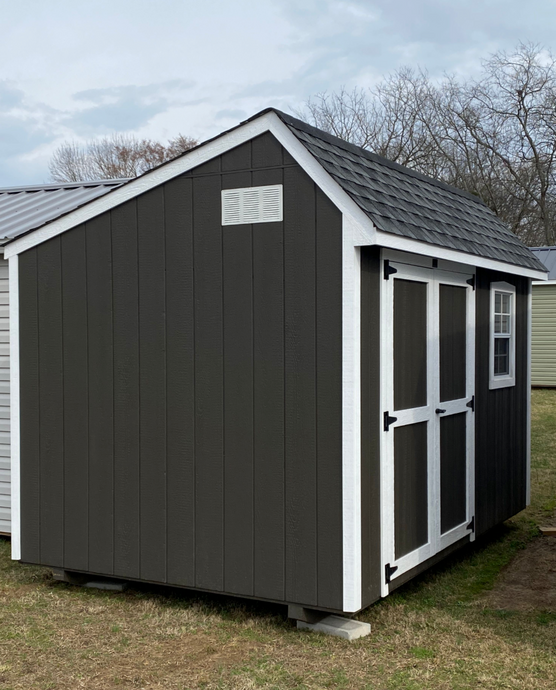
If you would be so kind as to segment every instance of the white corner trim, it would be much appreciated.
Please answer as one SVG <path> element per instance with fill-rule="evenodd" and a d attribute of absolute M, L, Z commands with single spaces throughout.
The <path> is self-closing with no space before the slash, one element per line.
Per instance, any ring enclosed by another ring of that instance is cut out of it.
<path fill-rule="evenodd" d="M 360 249 L 354 246 L 353 239 L 357 231 L 356 223 L 344 215 L 343 220 L 343 273 L 342 337 L 343 351 L 342 374 L 342 478 L 343 548 L 343 611 L 348 612 L 360 611 L 362 605 L 361 503 L 361 369 L 360 312 L 361 308 L 360 285 Z"/>
<path fill-rule="evenodd" d="M 19 290 L 18 257 L 16 254 L 9 259 L 9 304 L 10 348 L 10 423 L 11 445 L 11 556 L 12 560 L 21 560 L 21 512 L 20 507 L 21 503 L 20 472 L 20 408 L 19 367 Z"/>
<path fill-rule="evenodd" d="M 526 505 L 529 506 L 531 502 L 531 408 L 532 402 L 531 398 L 532 390 L 532 283 L 530 282 L 528 288 L 527 311 L 527 390 L 526 449 Z"/>
<path fill-rule="evenodd" d="M 544 281 L 546 273 L 492 260 L 464 252 L 440 247 L 415 240 L 402 236 L 376 230 L 376 244 L 386 248 L 400 250 L 430 257 L 463 264 L 471 264 L 476 267 L 483 268 L 505 273 L 519 275 Z"/>
<path fill-rule="evenodd" d="M 15 240 L 5 247 L 5 259 L 16 255 L 52 238 L 157 186 L 206 162 L 247 141 L 268 131 L 271 132 L 297 162 L 339 209 L 343 213 L 353 216 L 363 226 L 369 229 L 366 234 L 369 244 L 373 243 L 374 235 L 372 222 L 353 200 L 327 172 L 275 113 L 269 112 L 230 131 L 168 163 L 92 201 L 60 218 L 53 221 Z"/>

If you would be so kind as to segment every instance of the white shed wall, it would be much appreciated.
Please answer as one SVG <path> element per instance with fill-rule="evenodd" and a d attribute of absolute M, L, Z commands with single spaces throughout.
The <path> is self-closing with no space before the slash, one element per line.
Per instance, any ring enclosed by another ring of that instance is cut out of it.
<path fill-rule="evenodd" d="M 8 275 L 8 261 L 0 256 L 0 533 L 11 533 L 11 521 L 10 517 L 11 497 L 10 444 L 10 367 L 9 344 L 9 298 Z"/>

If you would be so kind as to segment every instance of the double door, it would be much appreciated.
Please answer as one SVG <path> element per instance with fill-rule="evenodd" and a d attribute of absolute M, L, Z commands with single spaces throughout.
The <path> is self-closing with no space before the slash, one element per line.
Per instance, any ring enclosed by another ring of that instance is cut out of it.
<path fill-rule="evenodd" d="M 390 582 L 468 534 L 473 538 L 474 492 L 474 380 L 475 306 L 472 273 L 444 271 L 385 260 L 382 296 L 382 421 L 381 470 L 382 552 L 384 571 L 383 594 L 387 594 Z"/>

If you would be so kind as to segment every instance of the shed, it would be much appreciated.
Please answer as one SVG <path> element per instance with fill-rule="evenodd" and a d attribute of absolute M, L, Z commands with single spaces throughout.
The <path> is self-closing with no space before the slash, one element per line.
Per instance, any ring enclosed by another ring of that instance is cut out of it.
<path fill-rule="evenodd" d="M 284 603 L 301 608 L 354 614 L 449 553 L 526 507 L 529 492 L 530 280 L 546 278 L 544 266 L 477 198 L 358 148 L 276 110 L 268 109 L 204 144 L 6 245 L 13 299 L 12 339 L 14 508 L 13 559 L 66 571 L 157 583 Z"/>
<path fill-rule="evenodd" d="M 10 392 L 9 315 L 9 296 L 8 263 L 3 254 L 5 244 L 12 239 L 20 236 L 74 209 L 122 184 L 125 180 L 49 184 L 0 188 L 0 534 L 7 535 L 11 534 L 11 515 L 10 424 Z"/>
<path fill-rule="evenodd" d="M 548 281 L 533 281 L 532 294 L 532 383 L 533 387 L 556 387 L 556 247 L 544 247 L 532 248 L 532 251 L 548 270 Z"/>

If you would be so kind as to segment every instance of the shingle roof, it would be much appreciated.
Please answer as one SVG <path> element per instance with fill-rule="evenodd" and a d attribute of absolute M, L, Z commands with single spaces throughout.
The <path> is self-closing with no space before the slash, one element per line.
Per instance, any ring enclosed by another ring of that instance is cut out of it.
<path fill-rule="evenodd" d="M 88 182 L 64 183 L 4 188 L 0 188 L 0 246 L 15 238 L 63 215 L 106 193 L 128 181 L 127 179 L 117 179 Z"/>
<path fill-rule="evenodd" d="M 379 230 L 435 245 L 535 270 L 544 271 L 544 267 L 537 258 L 497 217 L 479 198 L 383 158 L 322 131 L 284 113 L 273 110 L 334 179 L 351 197 L 373 222 Z"/>
<path fill-rule="evenodd" d="M 542 263 L 548 271 L 548 280 L 556 280 L 556 246 L 547 246 L 545 247 L 541 247 L 531 248 L 531 250 L 534 254 Z"/>

